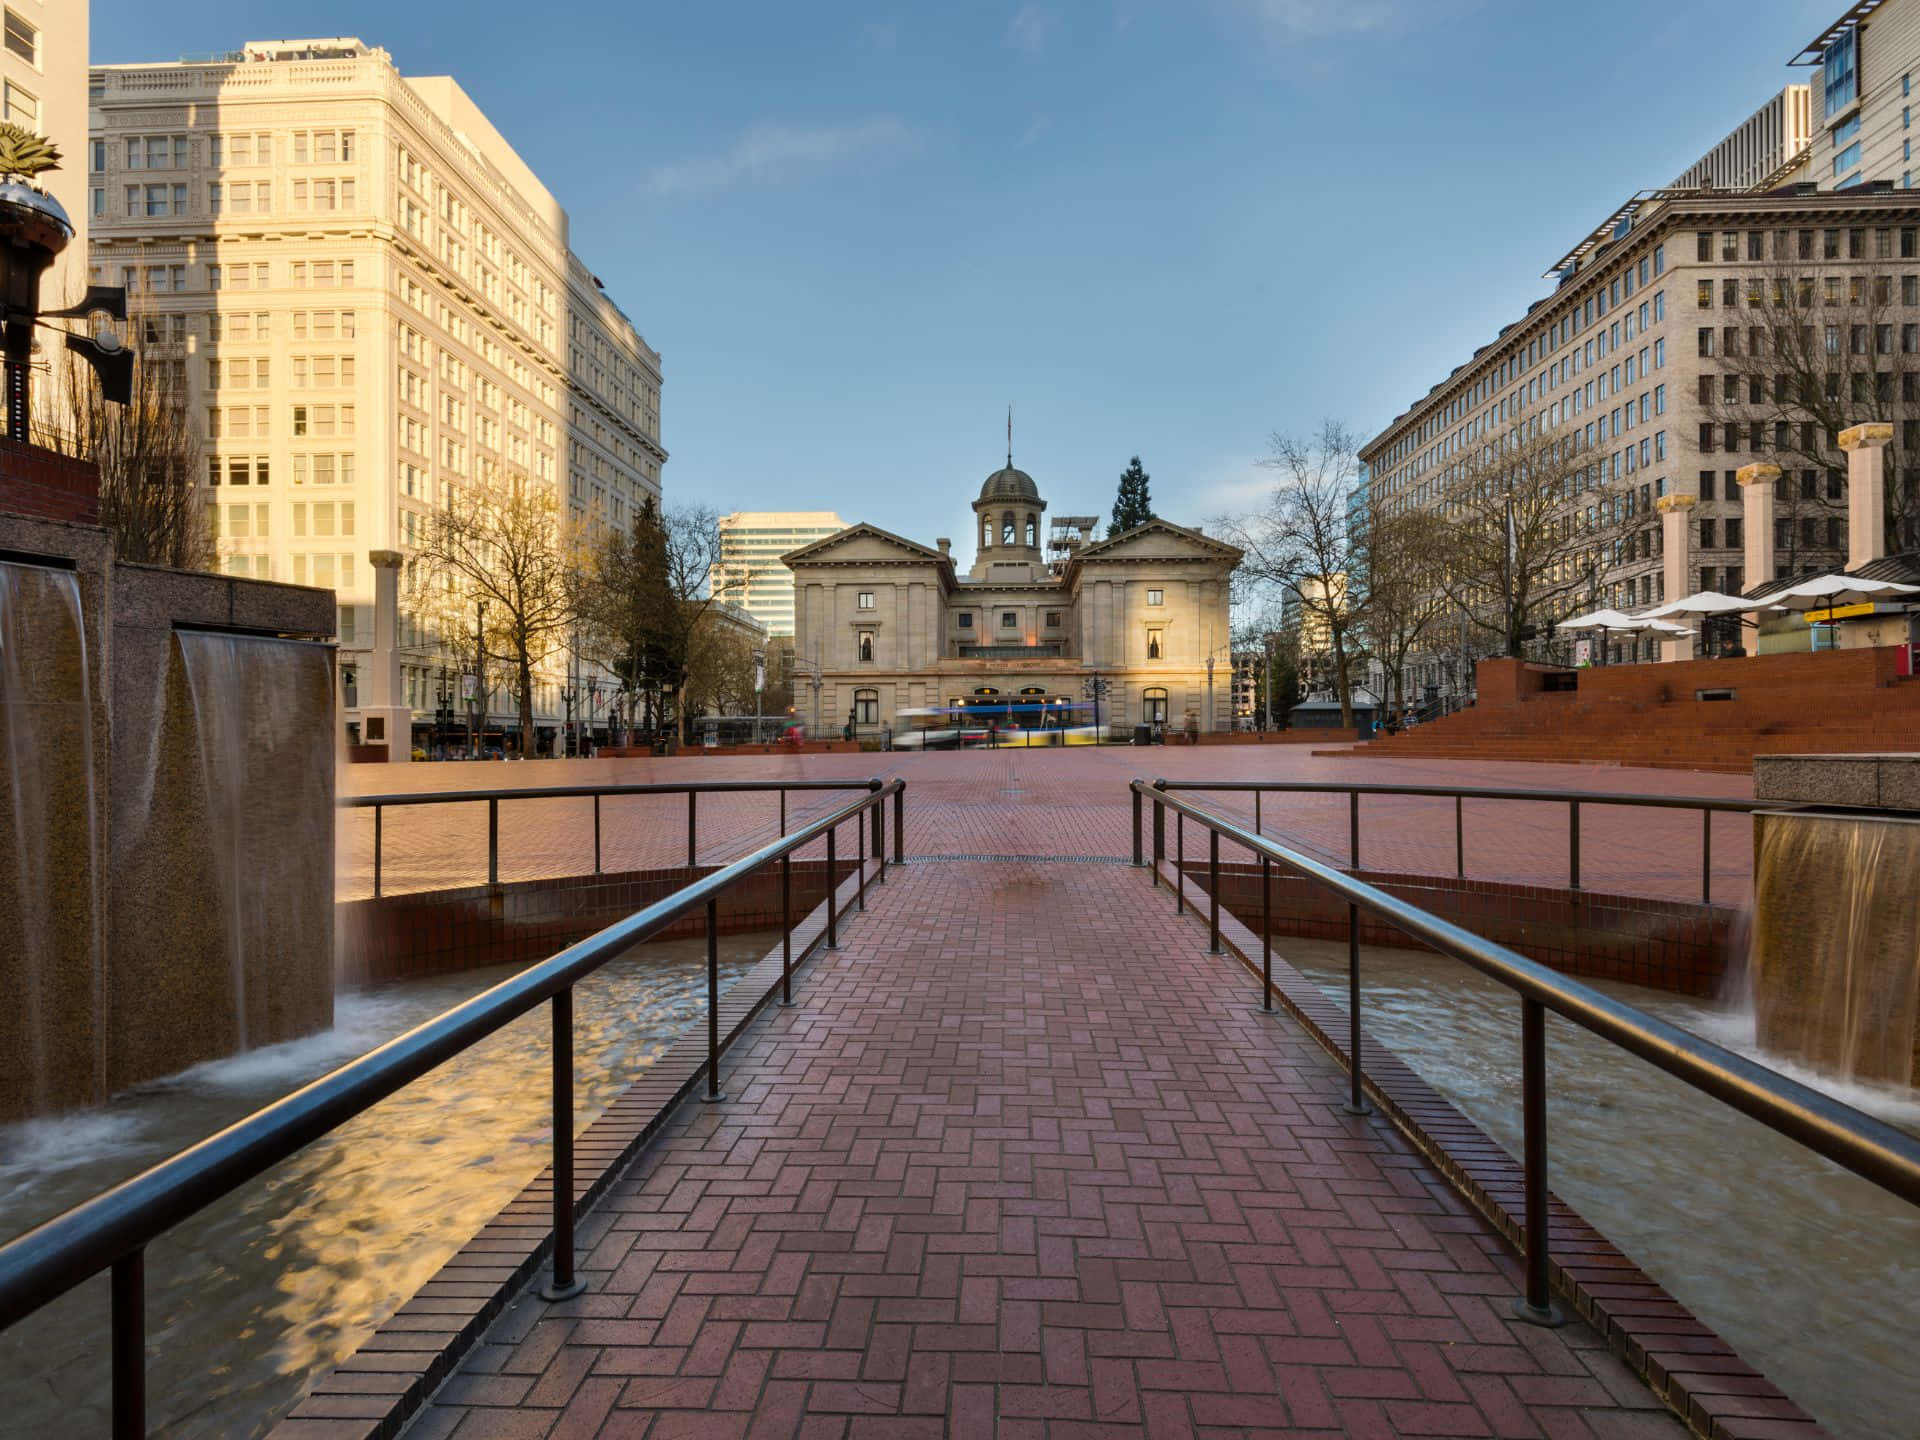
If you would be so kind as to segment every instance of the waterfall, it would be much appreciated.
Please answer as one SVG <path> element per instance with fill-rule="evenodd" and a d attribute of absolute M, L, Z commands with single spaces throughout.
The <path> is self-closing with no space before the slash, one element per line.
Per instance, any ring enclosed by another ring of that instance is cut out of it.
<path fill-rule="evenodd" d="M 1755 886 L 1750 976 L 1757 1040 L 1763 1049 L 1850 1081 L 1913 1086 L 1916 1081 L 1916 1050 L 1920 1050 L 1920 907 L 1913 899 L 1920 878 L 1920 819 L 1812 812 L 1779 812 L 1756 815 Z"/>
<path fill-rule="evenodd" d="M 321 977 L 292 973 L 289 958 L 312 947 L 294 940 L 329 933 L 332 895 L 332 674 L 326 647 L 268 637 L 184 630 L 175 633 L 187 684 L 197 780 L 206 815 L 205 856 L 217 892 L 208 901 L 216 912 L 231 1005 L 233 1050 L 283 1040 L 315 1028 L 315 985 L 324 989 L 324 1025 L 330 1017 L 331 953 L 326 953 Z"/>
<path fill-rule="evenodd" d="M 7 795 L 6 836 L 0 850 L 11 852 L 11 909 L 0 899 L 0 949 L 12 952 L 0 965 L 15 1001 L 10 1022 L 0 1022 L 6 1052 L 4 1082 L 9 1113 L 35 1113 L 94 1097 L 100 1082 L 98 1023 L 102 981 L 104 924 L 100 891 L 99 800 L 90 663 L 79 579 L 71 570 L 0 561 L 0 789 Z"/>

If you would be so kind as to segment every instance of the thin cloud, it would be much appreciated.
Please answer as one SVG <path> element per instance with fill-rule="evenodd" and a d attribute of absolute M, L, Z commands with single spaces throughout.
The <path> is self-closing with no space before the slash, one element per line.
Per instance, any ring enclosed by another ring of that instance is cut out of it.
<path fill-rule="evenodd" d="M 749 128 L 725 152 L 657 167 L 647 175 L 647 189 L 661 196 L 720 190 L 743 184 L 787 182 L 815 175 L 857 158 L 897 153 L 917 143 L 917 133 L 896 116 L 880 116 L 846 124 L 808 127 L 769 121 Z"/>
<path fill-rule="evenodd" d="M 1027 148 L 1033 144 L 1050 128 L 1051 123 L 1049 115 L 1041 114 L 1036 116 L 1016 142 L 1014 148 L 1018 150 Z"/>
<path fill-rule="evenodd" d="M 1038 56 L 1044 49 L 1047 40 L 1048 20 L 1035 6 L 1027 5 L 1022 7 L 1014 16 L 1009 26 L 1008 35 L 1009 42 L 1016 48 L 1031 56 Z"/>
<path fill-rule="evenodd" d="M 1382 28 L 1400 17 L 1402 10 L 1401 0 L 1256 0 L 1255 9 L 1261 19 L 1281 30 L 1304 36 L 1326 35 L 1341 32 L 1369 31 Z"/>

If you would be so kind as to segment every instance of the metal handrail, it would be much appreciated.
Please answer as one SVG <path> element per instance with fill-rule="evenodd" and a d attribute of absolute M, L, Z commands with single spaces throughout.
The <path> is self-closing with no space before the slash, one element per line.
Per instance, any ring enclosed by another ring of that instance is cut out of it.
<path fill-rule="evenodd" d="M 1364 1109 L 1358 911 L 1364 909 L 1442 954 L 1471 966 L 1521 995 L 1522 1003 L 1523 1103 L 1527 1291 L 1514 1307 L 1523 1317 L 1542 1323 L 1558 1323 L 1551 1301 L 1547 1248 L 1547 1176 L 1544 1013 L 1552 1011 L 1910 1203 L 1920 1205 L 1920 1140 L 1821 1092 L 1624 1003 L 1332 867 L 1167 792 L 1197 786 L 1134 779 L 1134 864 L 1142 865 L 1141 799 L 1154 804 L 1153 874 L 1156 886 L 1165 852 L 1165 809 L 1207 827 L 1210 833 L 1211 943 L 1219 951 L 1219 840 L 1223 837 L 1259 856 L 1262 868 L 1263 1009 L 1272 1009 L 1270 867 L 1277 863 L 1348 900 L 1349 928 L 1350 1109 Z M 1184 871 L 1175 872 L 1176 901 L 1184 907 Z"/>
<path fill-rule="evenodd" d="M 1715 813 L 1748 813 L 1777 808 L 1779 802 L 1696 796 L 1670 796 L 1590 791 L 1458 786 L 1326 782 L 1184 781 L 1160 779 L 1153 782 L 1160 790 L 1251 792 L 1254 796 L 1254 834 L 1263 834 L 1261 798 L 1266 793 L 1328 793 L 1349 795 L 1349 869 L 1360 869 L 1360 796 L 1368 794 L 1454 799 L 1456 877 L 1466 876 L 1463 805 L 1464 799 L 1561 803 L 1569 805 L 1568 861 L 1570 889 L 1581 889 L 1581 806 L 1611 805 L 1701 811 L 1701 904 L 1712 904 L 1712 819 Z"/>
<path fill-rule="evenodd" d="M 342 797 L 338 802 L 340 809 L 373 809 L 372 895 L 378 900 L 383 894 L 383 817 L 385 808 L 437 804 L 487 803 L 488 886 L 499 885 L 499 807 L 502 800 L 530 800 L 591 797 L 593 801 L 594 875 L 602 874 L 601 802 L 604 797 L 658 794 L 685 794 L 687 798 L 687 867 L 698 865 L 698 796 L 702 793 L 779 793 L 779 834 L 787 834 L 787 795 L 789 791 L 817 791 L 876 790 L 884 783 L 877 779 L 797 779 L 777 781 L 723 780 L 662 783 L 615 784 L 413 792 Z"/>
<path fill-rule="evenodd" d="M 851 819 L 861 840 L 854 851 L 864 893 L 866 860 L 874 857 L 886 875 L 886 801 L 894 801 L 894 863 L 901 862 L 904 780 L 874 781 L 869 793 L 659 900 L 337 1069 L 200 1142 L 0 1246 L 0 1330 L 8 1327 L 111 1266 L 114 1436 L 144 1435 L 144 1248 L 167 1230 L 549 999 L 553 1002 L 553 1280 L 544 1293 L 556 1298 L 585 1288 L 574 1272 L 572 987 L 622 952 L 697 911 L 705 909 L 708 971 L 707 1099 L 723 1099 L 719 1087 L 717 899 L 727 889 L 776 860 L 782 864 L 783 1000 L 791 1002 L 791 856 L 824 835 L 828 860 L 828 940 L 835 944 L 833 870 L 837 829 Z M 867 813 L 873 824 L 871 858 L 864 843 Z"/>

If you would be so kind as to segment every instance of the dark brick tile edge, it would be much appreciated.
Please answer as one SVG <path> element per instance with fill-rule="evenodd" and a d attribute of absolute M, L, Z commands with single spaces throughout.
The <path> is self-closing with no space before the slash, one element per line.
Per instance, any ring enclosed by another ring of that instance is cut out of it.
<path fill-rule="evenodd" d="M 354 1353 L 317 1381 L 305 1399 L 268 1434 L 268 1440 L 387 1440 L 398 1435 L 520 1291 L 543 1271 L 551 1256 L 552 1172 L 544 1169 Z M 578 1255 L 584 1259 L 599 1236 L 591 1216 L 595 1204 L 677 1108 L 706 1078 L 706 1027 L 702 1022 L 688 1029 L 594 1121 L 576 1135 L 574 1152 Z M 783 949 L 779 943 L 727 990 L 720 1002 L 723 1085 L 727 1048 L 780 993 Z M 826 906 L 823 902 L 794 927 L 793 952 L 796 974 L 826 935 Z M 856 906 L 861 877 L 855 869 L 833 896 L 837 912 L 843 918 Z M 864 860 L 869 884 L 879 877 L 878 861 Z"/>
<path fill-rule="evenodd" d="M 1828 1432 L 1560 1198 L 1550 1195 L 1549 1244 L 1554 1291 L 1603 1337 L 1609 1346 L 1694 1433 L 1709 1440 L 1828 1440 Z M 1407 1065 L 1363 1030 L 1365 1090 L 1374 1103 L 1518 1253 L 1524 1244 L 1524 1172 L 1513 1157 Z M 1283 960 L 1276 947 L 1272 967 L 1275 1001 L 1346 1068 L 1349 1018 L 1316 984 Z M 1249 996 L 1257 1006 L 1261 938 L 1221 907 L 1221 944 L 1255 979 Z M 1189 917 L 1205 928 L 1207 894 L 1195 876 L 1185 881 Z M 1171 890 L 1176 872 L 1169 861 L 1158 868 L 1158 880 Z"/>

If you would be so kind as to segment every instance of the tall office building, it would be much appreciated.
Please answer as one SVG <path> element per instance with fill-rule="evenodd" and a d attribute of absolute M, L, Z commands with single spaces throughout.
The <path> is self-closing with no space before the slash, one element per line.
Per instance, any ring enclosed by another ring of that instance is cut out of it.
<path fill-rule="evenodd" d="M 1902 188 L 1912 188 L 1915 166 L 1913 119 L 1920 95 L 1915 93 L 1920 73 L 1920 0 L 1858 0 L 1807 43 L 1790 63 L 1814 68 L 1811 80 L 1813 141 L 1809 157 L 1810 177 L 1821 189 L 1840 189 L 1877 181 L 1890 181 Z"/>
<path fill-rule="evenodd" d="M 451 77 L 403 77 L 384 50 L 341 39 L 253 42 L 221 60 L 98 67 L 92 71 L 92 270 L 102 283 L 126 283 L 151 355 L 179 363 L 205 443 L 208 505 L 227 572 L 336 589 L 343 678 L 372 657 L 373 552 L 415 553 L 435 504 L 498 473 L 551 487 L 570 522 L 624 525 L 661 483 L 660 360 L 569 246 L 568 214 Z M 418 735 L 450 681 L 434 637 L 409 608 L 404 569 L 400 683 Z M 535 707 L 544 729 L 561 713 L 561 665 L 540 679 Z M 513 704 L 496 690 L 489 713 L 506 720 Z M 350 687 L 343 697 L 352 734 L 360 696 Z"/>
<path fill-rule="evenodd" d="M 713 586 L 764 626 L 769 635 L 793 636 L 795 632 L 794 584 L 792 572 L 780 562 L 779 556 L 847 528 L 835 512 L 803 512 L 736 512 L 720 517 L 720 564 L 714 572 Z"/>
<path fill-rule="evenodd" d="M 87 278 L 89 209 L 87 104 L 88 6 L 57 3 L 52 0 L 10 0 L 3 8 L 3 44 L 0 48 L 0 105 L 4 118 L 50 139 L 62 154 L 61 168 L 43 174 L 37 183 L 63 206 L 75 230 L 74 237 L 41 282 L 41 306 L 46 310 L 63 308 L 81 300 Z M 43 353 L 34 366 L 35 414 L 44 420 L 57 405 L 58 388 L 65 371 L 64 352 L 55 337 L 42 339 Z"/>

